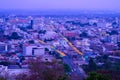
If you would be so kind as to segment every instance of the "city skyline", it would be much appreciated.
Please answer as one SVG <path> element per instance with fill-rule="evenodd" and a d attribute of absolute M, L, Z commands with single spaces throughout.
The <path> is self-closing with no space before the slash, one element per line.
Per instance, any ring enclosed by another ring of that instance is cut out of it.
<path fill-rule="evenodd" d="M 1 0 L 0 5 L 0 80 L 120 80 L 120 4 L 119 6 L 120 0 Z"/>

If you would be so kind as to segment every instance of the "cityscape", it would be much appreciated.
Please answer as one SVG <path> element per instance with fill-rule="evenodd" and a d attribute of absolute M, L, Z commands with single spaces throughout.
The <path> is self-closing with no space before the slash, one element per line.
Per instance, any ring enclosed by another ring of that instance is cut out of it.
<path fill-rule="evenodd" d="M 0 80 L 120 80 L 120 9 L 115 7 L 117 6 L 120 7 L 118 3 L 111 0 L 109 4 L 108 4 L 107 0 L 103 3 L 106 3 L 101 7 L 96 5 L 102 4 L 102 0 L 92 4 L 95 5 L 91 7 L 92 3 L 87 7 L 82 7 L 87 4 L 84 2 L 80 2 L 77 0 L 74 3 L 77 5 L 69 6 L 72 4 L 73 0 L 69 3 L 65 5 L 61 6 L 63 0 L 57 2 L 53 0 L 53 1 L 49 2 L 48 7 L 43 8 L 43 4 L 48 2 L 37 1 L 35 2 L 31 0 L 31 3 L 26 0 L 24 4 L 24 0 L 19 1 L 13 0 L 10 2 L 5 2 L 6 0 L 1 2 L 0 11 Z M 111 3 L 116 3 L 116 6 L 105 7 L 113 4 Z M 3 3 L 7 3 L 8 7 L 5 7 Z M 38 7 L 38 4 L 41 4 L 42 7 Z M 23 2 L 23 6 L 16 6 L 22 4 Z M 90 0 L 93 2 L 96 0 Z M 12 2 L 15 4 L 12 6 Z M 33 6 L 29 5 L 33 3 Z M 78 6 L 80 4 L 83 6 Z M 78 8 L 81 8 L 80 11 Z M 86 2 L 89 0 L 85 0 Z M 52 5 L 56 3 L 56 5 Z M 93 7 L 95 8 L 92 10 Z"/>

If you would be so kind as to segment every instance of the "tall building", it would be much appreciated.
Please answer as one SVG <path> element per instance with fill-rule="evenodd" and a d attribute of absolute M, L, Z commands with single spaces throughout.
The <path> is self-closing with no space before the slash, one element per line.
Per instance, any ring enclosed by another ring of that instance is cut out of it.
<path fill-rule="evenodd" d="M 3 20 L 4 22 L 8 22 L 9 18 L 8 17 L 4 17 Z"/>
<path fill-rule="evenodd" d="M 30 22 L 30 26 L 32 30 L 34 23 L 34 22 L 32 19 Z"/>

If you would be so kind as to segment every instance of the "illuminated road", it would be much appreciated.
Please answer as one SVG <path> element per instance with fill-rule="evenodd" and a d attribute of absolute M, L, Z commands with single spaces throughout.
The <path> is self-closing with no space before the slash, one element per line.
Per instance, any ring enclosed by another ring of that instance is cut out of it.
<path fill-rule="evenodd" d="M 84 54 L 78 50 L 70 41 L 61 34 L 59 34 L 62 38 L 63 36 L 63 38 L 73 49 L 74 50 L 79 54 L 82 55 Z"/>
<path fill-rule="evenodd" d="M 67 55 L 65 53 L 60 51 L 61 50 L 54 50 L 62 56 L 63 57 Z M 44 41 L 38 40 L 41 44 L 46 44 Z M 50 46 L 52 49 L 56 47 L 53 46 Z"/>
<path fill-rule="evenodd" d="M 81 80 L 82 78 L 83 80 L 83 78 L 86 74 L 85 73 L 81 67 L 77 67 L 71 59 L 67 56 L 66 55 L 65 53 L 60 51 L 61 50 L 54 50 L 61 55 L 64 63 L 68 65 L 69 65 L 70 69 L 71 67 L 72 73 L 73 73 L 79 76 Z M 40 40 L 39 41 L 40 43 L 45 44 L 46 44 L 46 43 Z M 54 46 L 51 46 L 51 48 L 54 48 Z"/>
<path fill-rule="evenodd" d="M 58 35 L 62 37 L 73 49 L 74 51 L 81 55 L 83 55 L 83 53 L 78 50 L 70 41 L 59 32 L 58 31 Z M 57 32 L 58 30 L 54 27 L 52 27 L 52 30 L 55 30 L 55 28 Z"/>

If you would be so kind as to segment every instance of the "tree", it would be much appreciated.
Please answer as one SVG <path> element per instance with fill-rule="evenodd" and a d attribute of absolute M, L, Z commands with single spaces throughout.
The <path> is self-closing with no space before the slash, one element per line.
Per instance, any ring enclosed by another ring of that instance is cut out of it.
<path fill-rule="evenodd" d="M 91 59 L 90 57 L 88 66 L 90 71 L 95 71 L 97 68 L 97 66 L 92 57 Z"/>
<path fill-rule="evenodd" d="M 109 77 L 101 74 L 99 74 L 95 72 L 91 72 L 90 74 L 89 72 L 89 76 L 84 80 L 111 80 Z"/>
<path fill-rule="evenodd" d="M 45 48 L 45 51 L 49 51 L 49 49 L 47 48 Z"/>
<path fill-rule="evenodd" d="M 115 67 L 116 71 L 120 71 L 120 64 L 116 64 Z"/>
<path fill-rule="evenodd" d="M 46 30 L 41 30 L 37 33 L 42 34 L 46 34 Z"/>
<path fill-rule="evenodd" d="M 113 28 L 118 28 L 119 26 L 119 24 L 117 22 L 113 22 L 112 24 Z"/>
<path fill-rule="evenodd" d="M 30 40 L 29 42 L 30 44 L 34 44 L 35 43 L 34 40 Z"/>
<path fill-rule="evenodd" d="M 93 23 L 93 26 L 97 27 L 97 23 Z"/>
<path fill-rule="evenodd" d="M 64 68 L 66 72 L 70 72 L 71 70 L 72 69 L 68 66 L 70 65 L 64 64 Z"/>
<path fill-rule="evenodd" d="M 32 75 L 36 76 L 36 78 L 44 80 L 56 80 L 63 79 L 67 76 L 64 75 L 66 75 L 64 70 L 64 66 L 61 64 L 56 63 L 58 62 L 42 62 L 38 59 L 34 60 L 31 60 L 29 64 L 30 72 L 31 70 Z"/>
<path fill-rule="evenodd" d="M 118 49 L 120 49 L 120 42 L 117 42 Z"/>
<path fill-rule="evenodd" d="M 106 54 L 102 56 L 104 61 L 108 60 L 108 55 Z"/>
<path fill-rule="evenodd" d="M 8 80 L 2 76 L 0 76 L 0 80 Z"/>
<path fill-rule="evenodd" d="M 105 69 L 109 69 L 110 67 L 110 61 L 108 59 L 108 55 L 103 55 L 102 58 L 103 58 L 104 66 Z"/>
<path fill-rule="evenodd" d="M 9 37 L 12 39 L 20 39 L 22 37 L 19 36 L 17 32 L 13 32 L 11 36 Z"/>
<path fill-rule="evenodd" d="M 18 26 L 20 29 L 21 30 L 26 32 L 27 30 L 27 28 L 25 27 Z"/>
<path fill-rule="evenodd" d="M 28 79 L 28 75 L 23 73 L 18 75 L 15 77 L 15 80 L 31 80 L 29 79 Z"/>
<path fill-rule="evenodd" d="M 26 76 L 27 75 L 23 75 L 22 74 L 22 79 L 21 77 L 21 76 L 16 77 L 18 78 L 21 78 L 21 79 L 16 79 L 19 80 L 68 80 L 68 77 L 65 72 L 63 64 L 59 64 L 58 62 L 45 62 L 41 61 L 41 58 L 36 58 L 38 59 L 31 59 L 28 61 L 30 72 L 30 74 Z M 26 78 L 23 79 L 24 76 Z"/>
<path fill-rule="evenodd" d="M 82 37 L 86 37 L 84 38 L 88 37 L 88 34 L 86 32 L 82 32 L 79 36 Z"/>
<path fill-rule="evenodd" d="M 118 35 L 119 34 L 117 30 L 112 30 L 110 34 L 111 35 Z"/>

